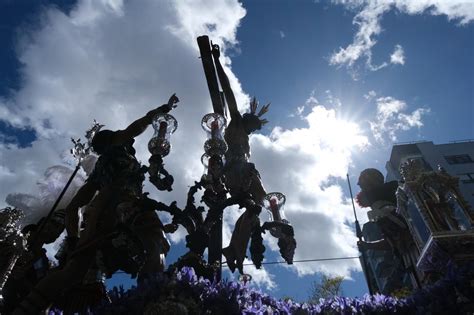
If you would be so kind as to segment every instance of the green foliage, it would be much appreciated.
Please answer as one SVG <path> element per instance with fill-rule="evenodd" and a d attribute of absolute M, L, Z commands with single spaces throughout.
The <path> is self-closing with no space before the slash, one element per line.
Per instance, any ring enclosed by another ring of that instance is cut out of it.
<path fill-rule="evenodd" d="M 343 294 L 342 287 L 342 282 L 345 278 L 341 276 L 330 277 L 330 276 L 323 275 L 320 281 L 314 281 L 310 292 L 309 303 L 319 303 L 321 298 L 326 299 L 332 298 L 337 296 L 341 296 Z"/>
<path fill-rule="evenodd" d="M 400 299 L 401 298 L 405 298 L 409 296 L 413 293 L 409 288 L 405 287 L 396 290 L 391 293 L 391 295 L 395 297 Z"/>

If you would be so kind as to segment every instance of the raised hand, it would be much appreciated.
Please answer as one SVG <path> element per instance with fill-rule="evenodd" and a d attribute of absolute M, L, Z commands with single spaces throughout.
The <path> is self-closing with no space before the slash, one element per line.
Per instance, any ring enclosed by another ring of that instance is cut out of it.
<path fill-rule="evenodd" d="M 175 92 L 169 99 L 167 104 L 164 104 L 157 108 L 148 112 L 146 116 L 150 119 L 152 119 L 157 115 L 161 113 L 167 113 L 177 106 L 176 104 L 180 101 L 179 100 Z"/>
<path fill-rule="evenodd" d="M 219 45 L 215 44 L 212 44 L 212 41 L 211 44 L 212 48 L 211 52 L 214 58 L 217 59 L 220 57 L 220 49 Z"/>
<path fill-rule="evenodd" d="M 169 98 L 168 103 L 167 105 L 172 108 L 174 108 L 178 106 L 176 105 L 179 101 L 179 98 L 175 95 L 177 94 L 175 93 Z"/>

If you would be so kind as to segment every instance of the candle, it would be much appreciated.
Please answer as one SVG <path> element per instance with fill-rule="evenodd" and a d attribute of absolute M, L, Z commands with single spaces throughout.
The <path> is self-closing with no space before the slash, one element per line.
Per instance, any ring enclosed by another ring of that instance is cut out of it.
<path fill-rule="evenodd" d="M 270 206 L 274 222 L 275 221 L 281 221 L 281 217 L 279 211 L 278 199 L 275 197 L 270 199 Z"/>
<path fill-rule="evenodd" d="M 165 138 L 168 125 L 169 124 L 165 121 L 161 121 L 163 122 L 160 122 L 158 134 L 158 138 L 163 139 Z"/>

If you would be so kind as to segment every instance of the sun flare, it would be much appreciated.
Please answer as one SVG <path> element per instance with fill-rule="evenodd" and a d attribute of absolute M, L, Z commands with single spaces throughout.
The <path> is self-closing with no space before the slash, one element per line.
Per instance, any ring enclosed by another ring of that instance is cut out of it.
<path fill-rule="evenodd" d="M 308 115 L 307 119 L 310 124 L 317 127 L 313 129 L 313 136 L 324 145 L 333 149 L 334 150 L 352 150 L 356 148 L 362 149 L 368 146 L 369 144 L 368 138 L 364 134 L 359 125 L 351 120 L 337 117 L 335 110 L 328 110 L 322 106 L 317 106 L 310 115 Z"/>

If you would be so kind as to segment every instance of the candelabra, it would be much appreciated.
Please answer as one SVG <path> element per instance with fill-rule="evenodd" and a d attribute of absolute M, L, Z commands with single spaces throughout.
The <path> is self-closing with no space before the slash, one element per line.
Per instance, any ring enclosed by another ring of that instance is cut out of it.
<path fill-rule="evenodd" d="M 293 228 L 288 220 L 286 220 L 283 209 L 287 198 L 281 193 L 277 192 L 273 192 L 267 194 L 264 198 L 263 203 L 270 215 L 270 221 L 263 224 L 262 229 L 265 230 L 269 230 L 271 235 L 278 238 L 278 243 L 280 250 L 282 256 L 288 264 L 292 264 L 293 260 L 294 252 L 296 248 L 296 242 L 294 238 L 294 232 Z"/>
<path fill-rule="evenodd" d="M 154 131 L 154 135 L 149 142 L 148 145 L 149 152 L 153 155 L 161 155 L 159 156 L 164 157 L 169 154 L 171 147 L 170 140 L 171 134 L 175 132 L 178 126 L 177 120 L 173 116 L 169 114 L 159 114 L 153 119 L 152 124 Z"/>
<path fill-rule="evenodd" d="M 24 237 L 19 228 L 19 221 L 23 216 L 23 212 L 17 208 L 13 209 L 8 207 L 0 210 L 0 249 L 3 257 L 0 272 L 0 305 L 3 304 L 3 289 L 17 261 L 24 252 L 26 243 Z"/>
<path fill-rule="evenodd" d="M 174 178 L 163 168 L 163 160 L 162 158 L 168 155 L 171 149 L 170 139 L 171 134 L 175 132 L 178 126 L 178 122 L 172 115 L 166 114 L 160 114 L 153 118 L 152 123 L 154 130 L 154 134 L 148 144 L 149 152 L 152 154 L 149 160 L 149 165 L 148 172 L 150 176 L 150 182 L 156 186 L 160 190 L 164 190 L 171 191 Z"/>
<path fill-rule="evenodd" d="M 270 222 L 278 222 L 284 224 L 290 223 L 285 219 L 284 211 L 283 209 L 286 201 L 286 197 L 281 193 L 277 192 L 273 192 L 267 194 L 264 198 L 263 203 L 269 214 Z M 272 236 L 278 238 L 283 237 L 284 233 L 282 231 L 282 227 L 279 225 L 273 227 L 269 230 Z"/>
<path fill-rule="evenodd" d="M 227 150 L 227 145 L 223 138 L 223 134 L 227 121 L 222 115 L 215 113 L 209 113 L 203 117 L 201 123 L 203 130 L 207 133 L 208 138 L 204 144 L 204 148 L 205 154 L 200 158 L 207 171 L 203 177 L 204 187 L 206 188 L 203 196 L 203 200 L 209 208 L 204 229 L 209 231 L 208 258 L 209 265 L 217 265 L 218 271 L 216 276 L 220 279 L 221 270 L 222 244 L 222 214 L 223 208 L 219 205 L 226 200 L 226 192 L 222 178 L 224 163 L 224 155 Z"/>

